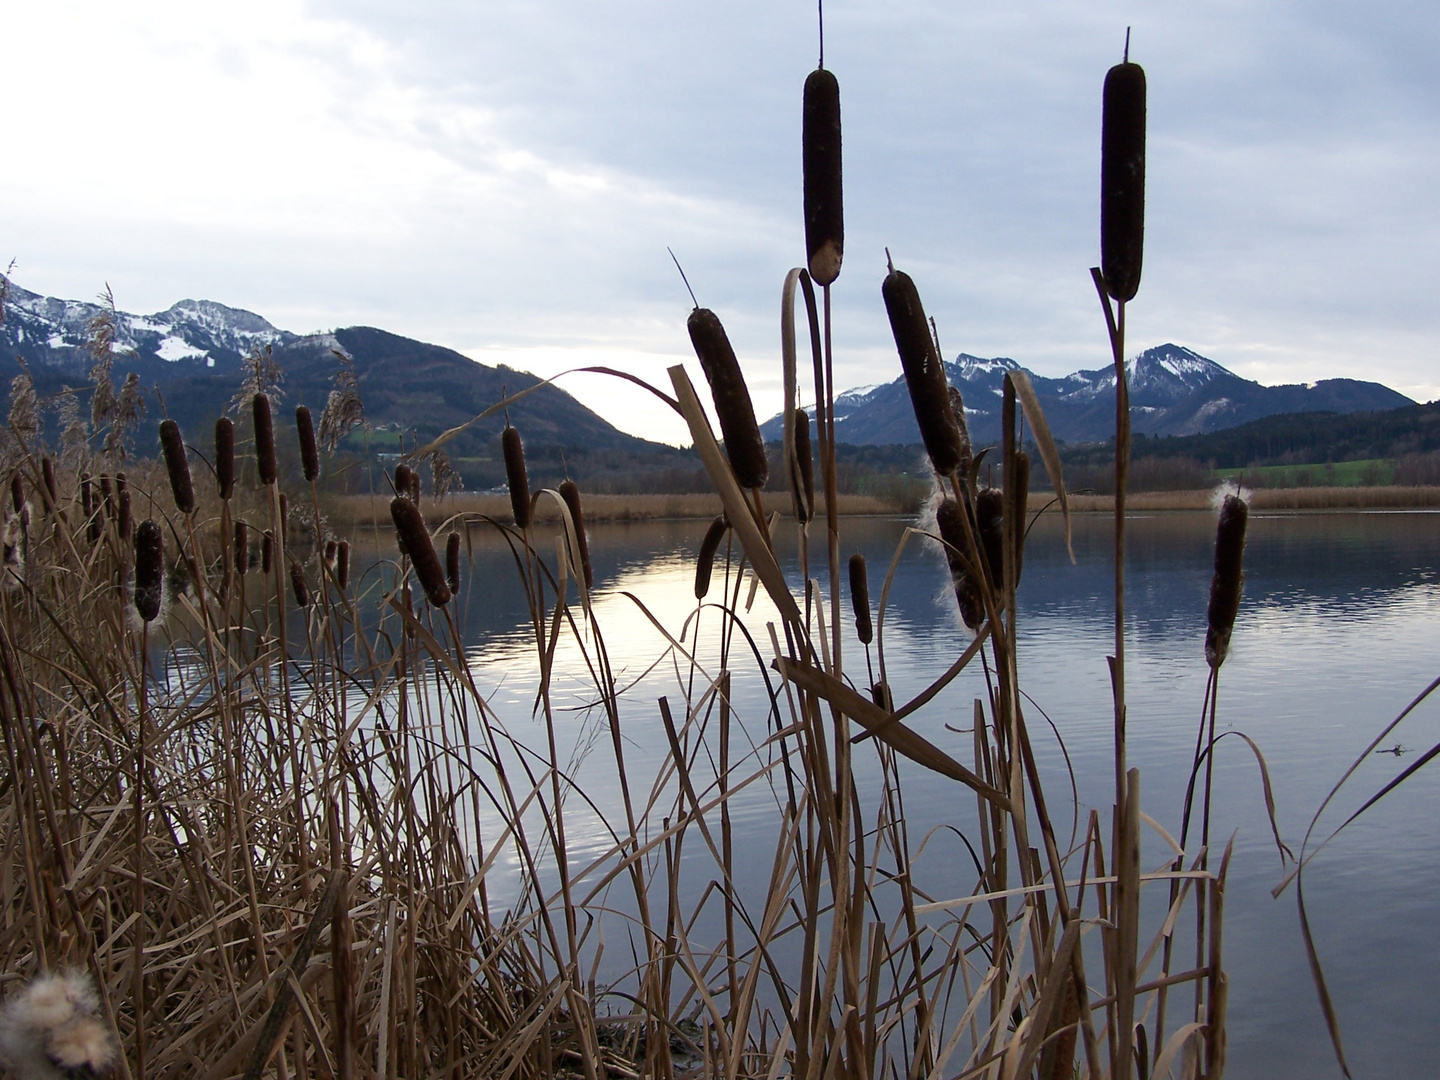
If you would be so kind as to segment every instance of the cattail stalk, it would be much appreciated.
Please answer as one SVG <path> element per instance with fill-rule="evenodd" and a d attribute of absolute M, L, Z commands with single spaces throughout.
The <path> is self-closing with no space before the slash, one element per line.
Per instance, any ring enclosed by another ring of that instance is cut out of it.
<path fill-rule="evenodd" d="M 1227 495 L 1223 502 L 1217 527 L 1214 566 L 1208 607 L 1205 652 L 1209 665 L 1216 670 L 1224 662 L 1240 602 L 1243 584 L 1243 554 L 1249 506 L 1237 495 Z"/>
<path fill-rule="evenodd" d="M 565 479 L 559 486 L 558 491 L 568 507 L 573 521 L 576 534 L 577 554 L 587 590 L 594 588 L 594 579 L 589 550 L 587 532 L 585 526 L 578 486 L 571 479 Z"/>
<path fill-rule="evenodd" d="M 276 483 L 278 475 L 271 408 L 268 396 L 257 392 L 252 401 L 256 462 L 261 484 L 272 485 Z"/>
<path fill-rule="evenodd" d="M 160 423 L 159 434 L 172 492 L 177 509 L 187 515 L 194 512 L 195 502 L 193 487 L 184 441 L 177 423 L 170 418 Z"/>
<path fill-rule="evenodd" d="M 164 539 L 160 525 L 153 519 L 147 518 L 136 530 L 135 545 L 134 600 L 136 611 L 144 623 L 153 622 L 159 614 L 163 597 Z"/>
<path fill-rule="evenodd" d="M 1101 271 L 1107 293 L 1118 302 L 1125 302 L 1135 297 L 1141 277 L 1143 247 L 1146 140 L 1146 80 L 1142 67 L 1125 61 L 1111 68 L 1105 79 L 1103 95 L 1101 206 Z"/>
<path fill-rule="evenodd" d="M 420 583 L 432 605 L 442 608 L 451 598 L 451 592 L 446 582 L 444 570 L 418 507 L 409 499 L 397 495 L 390 504 L 398 542 L 403 542 L 405 552 L 411 560 Z"/>
<path fill-rule="evenodd" d="M 849 558 L 849 574 L 851 596 L 857 635 L 862 644 L 869 645 L 873 638 L 866 560 L 863 554 L 856 552 Z"/>
<path fill-rule="evenodd" d="M 747 385 L 732 346 L 720 321 L 712 310 L 697 307 L 688 318 L 687 325 L 694 349 L 711 388 L 715 411 L 720 425 L 726 453 L 741 488 L 762 489 L 768 477 L 768 461 Z"/>
<path fill-rule="evenodd" d="M 913 280 L 905 273 L 891 269 L 882 286 L 882 293 L 922 439 L 935 472 L 942 476 L 954 476 L 965 457 L 959 427 L 951 406 L 946 374 Z"/>
<path fill-rule="evenodd" d="M 225 500 L 232 498 L 235 478 L 234 457 L 234 423 L 227 417 L 221 417 L 215 423 L 215 466 L 220 499 Z"/>
<path fill-rule="evenodd" d="M 314 482 L 319 476 L 319 462 L 315 431 L 310 411 L 304 404 L 296 408 L 296 426 L 301 455 L 303 476 L 307 482 Z"/>
<path fill-rule="evenodd" d="M 502 449 L 513 516 L 516 526 L 523 530 L 529 527 L 532 517 L 532 506 L 523 444 L 519 431 L 508 424 L 502 433 Z"/>
<path fill-rule="evenodd" d="M 700 546 L 697 562 L 694 592 L 697 600 L 703 600 L 709 590 L 713 567 L 713 563 L 719 545 L 725 534 L 728 524 L 724 515 L 715 518 L 709 526 Z"/>
<path fill-rule="evenodd" d="M 447 537 L 446 552 L 446 581 L 452 595 L 458 594 L 459 588 L 461 544 L 460 535 L 452 530 Z"/>
<path fill-rule="evenodd" d="M 841 268 L 844 247 L 840 102 L 838 81 L 831 71 L 820 68 L 810 73 L 804 84 L 802 119 L 802 143 L 804 210 L 808 271 L 817 284 L 827 287 L 837 278 Z"/>

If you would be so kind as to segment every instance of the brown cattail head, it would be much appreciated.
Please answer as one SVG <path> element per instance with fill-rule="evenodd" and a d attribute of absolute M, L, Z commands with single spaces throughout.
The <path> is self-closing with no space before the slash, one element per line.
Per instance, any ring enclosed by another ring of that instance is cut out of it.
<path fill-rule="evenodd" d="M 118 532 L 122 541 L 129 540 L 133 526 L 131 494 L 128 490 L 121 490 L 118 496 Z"/>
<path fill-rule="evenodd" d="M 894 711 L 893 697 L 887 683 L 878 682 L 871 687 L 871 697 L 874 704 L 887 711 Z"/>
<path fill-rule="evenodd" d="M 453 595 L 458 594 L 459 588 L 461 541 L 458 533 L 453 531 L 447 536 L 446 553 L 446 581 Z"/>
<path fill-rule="evenodd" d="M 528 528 L 531 522 L 531 500 L 522 439 L 517 429 L 507 424 L 502 433 L 502 448 L 513 515 L 516 526 L 522 530 Z"/>
<path fill-rule="evenodd" d="M 413 471 L 407 464 L 401 463 L 395 467 L 393 482 L 394 490 L 398 496 L 413 500 L 413 482 L 414 476 Z"/>
<path fill-rule="evenodd" d="M 1243 554 L 1248 513 L 1248 507 L 1244 500 L 1234 494 L 1224 497 L 1217 528 L 1214 568 L 1207 613 L 1206 658 L 1212 668 L 1217 668 L 1224 662 L 1240 602 L 1243 583 Z"/>
<path fill-rule="evenodd" d="M 215 448 L 215 466 L 219 495 L 222 500 L 228 500 L 233 494 L 235 476 L 234 459 L 234 423 L 227 417 L 221 417 L 216 421 L 214 434 Z"/>
<path fill-rule="evenodd" d="M 302 608 L 310 605 L 310 592 L 302 564 L 297 561 L 291 561 L 290 574 L 293 596 L 297 605 Z"/>
<path fill-rule="evenodd" d="M 23 482 L 20 474 L 17 470 L 12 476 L 10 488 L 13 509 L 16 514 L 20 513 L 25 503 Z"/>
<path fill-rule="evenodd" d="M 807 411 L 796 408 L 793 422 L 794 434 L 794 462 L 797 475 L 791 478 L 793 499 L 797 520 L 805 524 L 814 516 L 815 498 L 813 459 L 810 431 L 810 422 Z"/>
<path fill-rule="evenodd" d="M 111 477 L 105 473 L 99 477 L 100 505 L 105 518 L 113 520 L 116 515 L 116 510 L 114 488 Z"/>
<path fill-rule="evenodd" d="M 195 499 L 184 441 L 177 423 L 170 418 L 160 423 L 159 434 L 172 492 L 177 509 L 183 514 L 194 513 Z"/>
<path fill-rule="evenodd" d="M 882 284 L 882 293 L 919 428 L 933 468 L 940 476 L 954 476 L 964 457 L 959 427 L 952 409 L 945 371 L 913 280 L 907 274 L 892 269 Z"/>
<path fill-rule="evenodd" d="M 714 558 L 728 525 L 726 519 L 723 515 L 715 518 L 707 530 L 700 547 L 697 563 L 694 591 L 697 600 L 703 599 L 708 593 L 712 572 Z"/>
<path fill-rule="evenodd" d="M 348 586 L 350 563 L 350 543 L 346 540 L 340 540 L 337 546 L 335 569 L 335 579 L 337 585 L 343 592 Z"/>
<path fill-rule="evenodd" d="M 233 557 L 235 569 L 239 574 L 244 575 L 248 569 L 250 557 L 249 542 L 249 528 L 247 523 L 243 521 L 237 521 L 234 525 L 233 550 Z"/>
<path fill-rule="evenodd" d="M 335 539 L 330 539 L 325 542 L 323 556 L 324 562 L 327 567 L 333 568 L 335 561 L 338 545 Z"/>
<path fill-rule="evenodd" d="M 1146 78 L 1141 66 L 1126 61 L 1109 69 L 1104 83 L 1102 134 L 1101 270 L 1108 294 L 1118 302 L 1133 299 L 1140 283 L 1143 253 L 1146 121 Z"/>
<path fill-rule="evenodd" d="M 973 450 L 966 419 L 962 392 L 953 384 L 948 386 L 947 394 L 956 423 L 960 440 L 960 460 L 958 471 L 962 479 L 968 475 L 973 459 Z"/>
<path fill-rule="evenodd" d="M 314 424 L 308 407 L 301 405 L 296 408 L 296 426 L 301 455 L 303 475 L 307 482 L 314 482 L 319 477 L 319 461 Z"/>
<path fill-rule="evenodd" d="M 42 458 L 42 478 L 47 500 L 47 509 L 53 510 L 58 504 L 58 489 L 55 477 L 53 461 L 48 455 Z"/>
<path fill-rule="evenodd" d="M 412 469 L 410 477 L 410 495 L 411 501 L 419 505 L 421 497 L 421 478 L 419 469 Z"/>
<path fill-rule="evenodd" d="M 975 504 L 975 522 L 977 537 L 987 563 L 992 587 L 998 590 L 1004 579 L 1004 538 L 1003 495 L 998 489 L 988 488 L 977 493 Z"/>
<path fill-rule="evenodd" d="M 136 610 L 143 622 L 152 623 L 159 615 L 163 596 L 164 542 L 161 527 L 154 519 L 147 518 L 136 530 L 135 545 L 134 602 Z"/>
<path fill-rule="evenodd" d="M 417 576 L 431 604 L 438 607 L 443 606 L 451 600 L 451 592 L 446 582 L 444 571 L 419 509 L 414 502 L 404 497 L 396 496 L 390 505 L 398 542 L 403 542 L 405 552 L 410 557 Z"/>
<path fill-rule="evenodd" d="M 976 629 L 985 621 L 985 610 L 978 579 L 971 571 L 964 554 L 967 550 L 965 541 L 963 511 L 953 499 L 944 499 L 936 510 L 938 531 L 947 546 L 945 553 L 963 620 L 968 629 Z"/>
<path fill-rule="evenodd" d="M 568 507 L 575 526 L 579 559 L 587 590 L 594 588 L 594 580 L 587 537 L 578 487 L 571 479 L 565 479 L 559 486 L 558 490 Z"/>
<path fill-rule="evenodd" d="M 274 559 L 274 538 L 272 532 L 266 531 L 262 538 L 262 573 L 268 576 L 272 571 Z"/>
<path fill-rule="evenodd" d="M 868 645 L 873 639 L 866 561 L 862 553 L 856 552 L 849 558 L 849 574 L 852 605 L 855 619 L 857 635 L 862 643 Z"/>
<path fill-rule="evenodd" d="M 258 473 L 262 484 L 271 485 L 275 483 L 278 477 L 272 415 L 269 397 L 262 393 L 256 393 L 252 402 L 256 460 Z"/>
<path fill-rule="evenodd" d="M 687 324 L 692 343 L 710 386 L 726 452 L 738 483 L 743 488 L 763 488 L 768 477 L 768 461 L 746 382 L 723 326 L 712 310 L 697 307 L 688 318 Z"/>
<path fill-rule="evenodd" d="M 841 125 L 838 81 L 831 71 L 820 68 L 810 73 L 804 84 L 802 132 L 804 211 L 808 271 L 816 283 L 826 287 L 837 278 L 841 268 L 844 238 L 843 223 Z"/>

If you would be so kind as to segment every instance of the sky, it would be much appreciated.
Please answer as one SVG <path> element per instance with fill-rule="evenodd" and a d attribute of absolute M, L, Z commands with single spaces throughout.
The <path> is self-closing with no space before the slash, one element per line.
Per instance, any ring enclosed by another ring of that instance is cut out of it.
<path fill-rule="evenodd" d="M 587 363 L 615 366 L 666 387 L 666 367 L 683 361 L 701 379 L 684 325 L 691 303 L 666 248 L 674 249 L 700 301 L 722 318 L 746 371 L 761 420 L 780 409 L 779 314 L 784 274 L 804 261 L 800 163 L 801 86 L 819 56 L 815 5 L 771 0 L 594 0 L 584 3 L 501 0 L 250 0 L 246 3 L 46 1 L 8 11 L 0 58 L 8 85 L 0 191 L 0 255 L 21 287 L 49 295 L 88 300 L 109 284 L 121 309 L 148 314 L 189 296 L 249 309 L 294 332 L 368 324 L 547 376 Z M 1146 0 L 830 3 L 825 6 L 825 60 L 842 87 L 847 254 L 833 293 L 837 386 L 884 383 L 900 373 L 880 294 L 886 251 L 914 277 L 947 354 L 1005 355 L 1046 376 L 1105 365 L 1109 348 L 1088 268 L 1098 261 L 1099 103 L 1105 70 L 1120 59 L 1126 28 L 1149 83 L 1146 256 L 1141 291 L 1129 307 L 1128 353 L 1173 340 L 1265 384 L 1346 377 L 1380 380 L 1422 401 L 1440 397 L 1440 65 L 1440 5 L 1402 0 Z M 671 442 L 687 442 L 682 424 L 655 399 L 619 380 L 579 374 L 560 383 L 623 430 Z"/>

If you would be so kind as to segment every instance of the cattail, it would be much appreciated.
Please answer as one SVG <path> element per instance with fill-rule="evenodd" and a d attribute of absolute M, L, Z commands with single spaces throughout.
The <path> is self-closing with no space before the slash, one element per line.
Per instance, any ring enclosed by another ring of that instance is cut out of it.
<path fill-rule="evenodd" d="M 1146 117 L 1146 78 L 1141 66 L 1126 61 L 1111 68 L 1105 78 L 1103 96 L 1101 226 L 1101 271 L 1108 294 L 1122 303 L 1133 298 L 1140 284 L 1143 251 Z"/>
<path fill-rule="evenodd" d="M 12 504 L 15 514 L 20 513 L 25 503 L 25 498 L 22 478 L 19 472 L 13 473 L 10 487 L 11 491 Z"/>
<path fill-rule="evenodd" d="M 296 426 L 301 455 L 303 476 L 307 482 L 314 482 L 319 476 L 319 462 L 314 425 L 309 408 L 301 404 L 296 410 Z"/>
<path fill-rule="evenodd" d="M 857 635 L 862 643 L 868 645 L 873 639 L 866 560 L 863 554 L 856 552 L 849 558 L 849 573 L 851 596 Z"/>
<path fill-rule="evenodd" d="M 234 525 L 233 550 L 234 565 L 237 572 L 243 576 L 248 570 L 250 557 L 249 542 L 249 528 L 247 523 L 243 521 L 237 521 Z"/>
<path fill-rule="evenodd" d="M 960 442 L 960 461 L 957 469 L 962 479 L 968 476 L 973 460 L 972 442 L 968 430 L 962 393 L 955 385 L 949 385 L 947 394 L 956 423 Z"/>
<path fill-rule="evenodd" d="M 47 498 L 48 508 L 52 510 L 58 505 L 58 489 L 55 477 L 53 462 L 49 456 L 44 456 L 42 460 L 42 479 Z"/>
<path fill-rule="evenodd" d="M 804 215 L 809 273 L 816 283 L 828 287 L 839 275 L 843 253 L 843 222 L 841 124 L 838 80 L 830 71 L 820 68 L 809 74 L 804 84 L 802 122 L 802 139 Z"/>
<path fill-rule="evenodd" d="M 268 531 L 263 534 L 262 543 L 262 573 L 268 576 L 272 572 L 274 551 L 274 541 L 272 533 Z"/>
<path fill-rule="evenodd" d="M 894 711 L 893 698 L 888 683 L 878 682 L 871 687 L 871 696 L 873 703 L 887 711 Z"/>
<path fill-rule="evenodd" d="M 117 495 L 128 491 L 128 481 L 125 472 L 117 472 L 114 478 L 115 484 L 115 488 Z"/>
<path fill-rule="evenodd" d="M 810 421 L 806 410 L 796 409 L 794 417 L 794 452 L 795 466 L 798 476 L 792 477 L 792 494 L 797 520 L 803 524 L 813 517 L 815 504 L 813 459 L 810 435 Z"/>
<path fill-rule="evenodd" d="M 166 419 L 160 424 L 159 433 L 165 462 L 176 507 L 183 514 L 191 514 L 195 508 L 194 494 L 184 441 L 177 423 L 171 419 Z"/>
<path fill-rule="evenodd" d="M 127 490 L 122 490 L 118 497 L 118 530 L 121 540 L 126 540 L 130 538 L 133 527 L 131 493 Z"/>
<path fill-rule="evenodd" d="M 340 540 L 337 545 L 335 572 L 335 578 L 338 588 L 343 591 L 348 587 L 350 563 L 350 543 L 346 540 Z"/>
<path fill-rule="evenodd" d="M 100 525 L 93 496 L 91 475 L 87 473 L 81 473 L 81 484 L 82 511 L 87 523 L 87 534 L 92 543 L 98 541 L 100 534 Z"/>
<path fill-rule="evenodd" d="M 697 600 L 702 600 L 708 593 L 712 572 L 714 558 L 728 525 L 726 519 L 723 515 L 715 518 L 707 530 L 700 547 L 697 563 L 694 591 Z"/>
<path fill-rule="evenodd" d="M 398 541 L 403 542 L 405 552 L 410 557 L 417 576 L 432 606 L 443 607 L 451 598 L 451 592 L 446 582 L 443 568 L 418 507 L 408 498 L 397 496 L 391 502 L 391 512 Z"/>
<path fill-rule="evenodd" d="M 1227 495 L 1223 501 L 1217 528 L 1214 567 L 1207 613 L 1206 658 L 1212 668 L 1217 668 L 1224 662 L 1240 602 L 1243 583 L 1242 562 L 1249 506 L 1237 495 Z"/>
<path fill-rule="evenodd" d="M 115 505 L 114 490 L 111 479 L 108 475 L 102 474 L 98 480 L 100 494 L 98 505 L 104 517 L 112 521 L 115 517 Z"/>
<path fill-rule="evenodd" d="M 338 546 L 337 541 L 333 539 L 328 539 L 325 544 L 323 557 L 325 565 L 333 570 Z"/>
<path fill-rule="evenodd" d="M 297 561 L 291 561 L 290 574 L 293 596 L 297 605 L 302 608 L 310 605 L 310 593 L 302 564 Z"/>
<path fill-rule="evenodd" d="M 976 498 L 974 516 L 976 536 L 987 562 L 992 587 L 998 590 L 1003 582 L 1004 540 L 1003 497 L 999 490 L 990 488 L 979 492 Z"/>
<path fill-rule="evenodd" d="M 977 629 L 985 620 L 985 611 L 976 576 L 972 574 L 966 558 L 962 553 L 966 551 L 963 512 L 954 499 L 944 499 L 936 510 L 938 531 L 947 545 L 945 554 L 964 623 L 971 630 Z"/>
<path fill-rule="evenodd" d="M 517 527 L 523 530 L 528 528 L 531 522 L 531 500 L 522 439 L 517 429 L 507 424 L 502 433 L 502 448 L 513 515 Z"/>
<path fill-rule="evenodd" d="M 748 389 L 731 344 L 719 319 L 711 310 L 697 307 L 688 318 L 687 324 L 692 343 L 711 388 L 715 409 L 720 425 L 726 453 L 741 488 L 762 489 L 768 476 L 768 462 Z"/>
<path fill-rule="evenodd" d="M 959 427 L 951 405 L 945 371 L 913 280 L 905 273 L 891 269 L 882 286 L 882 292 L 921 435 L 935 472 L 942 476 L 953 476 L 965 457 Z"/>
<path fill-rule="evenodd" d="M 398 496 L 413 500 L 413 471 L 407 464 L 401 463 L 396 466 L 394 473 L 393 484 L 395 491 Z"/>
<path fill-rule="evenodd" d="M 409 483 L 410 495 L 411 501 L 419 505 L 421 497 L 421 477 L 418 469 L 412 469 L 410 474 Z"/>
<path fill-rule="evenodd" d="M 446 580 L 452 594 L 458 594 L 459 588 L 461 542 L 458 532 L 453 531 L 447 536 L 446 555 Z"/>
<path fill-rule="evenodd" d="M 221 417 L 215 423 L 215 466 L 220 498 L 225 501 L 232 497 L 234 486 L 234 423 L 227 417 Z"/>
<path fill-rule="evenodd" d="M 154 519 L 148 518 L 136 529 L 135 544 L 134 600 L 136 610 L 143 622 L 150 623 L 158 617 L 163 595 L 164 543 L 161 527 Z"/>
<path fill-rule="evenodd" d="M 278 476 L 271 407 L 268 396 L 257 392 L 252 401 L 256 459 L 258 472 L 262 484 L 269 485 L 275 484 Z"/>
<path fill-rule="evenodd" d="M 11 996 L 0 1011 L 0 1070 L 18 1080 L 57 1080 L 71 1078 L 111 1076 L 118 1055 L 113 1035 L 100 1017 L 99 1001 L 88 975 L 78 972 L 62 975 L 42 975 L 22 991 Z"/>
<path fill-rule="evenodd" d="M 595 587 L 587 536 L 581 505 L 580 493 L 576 484 L 571 479 L 565 479 L 559 486 L 558 490 L 568 507 L 575 527 L 579 561 L 587 590 Z"/>

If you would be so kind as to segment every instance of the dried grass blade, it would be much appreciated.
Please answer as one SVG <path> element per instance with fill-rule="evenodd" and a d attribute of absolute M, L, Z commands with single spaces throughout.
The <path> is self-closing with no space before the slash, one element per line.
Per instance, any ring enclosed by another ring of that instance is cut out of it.
<path fill-rule="evenodd" d="M 1060 456 L 1037 396 L 1027 374 L 1022 371 L 1010 371 L 1007 376 L 1013 386 L 1051 480 L 1061 508 L 1067 550 L 1073 565 L 1076 561 L 1073 549 L 1068 498 L 1064 484 Z"/>

